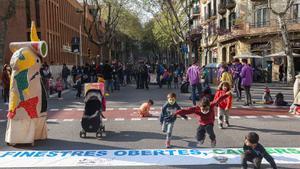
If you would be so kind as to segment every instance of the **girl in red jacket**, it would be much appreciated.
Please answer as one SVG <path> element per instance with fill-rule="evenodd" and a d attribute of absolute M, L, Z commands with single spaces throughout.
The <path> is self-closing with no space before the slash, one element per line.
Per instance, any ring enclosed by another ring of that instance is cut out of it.
<path fill-rule="evenodd" d="M 215 117 L 214 107 L 222 101 L 228 97 L 231 96 L 231 92 L 227 92 L 226 94 L 220 97 L 216 100 L 212 102 L 210 102 L 209 98 L 205 97 L 202 98 L 196 107 L 187 108 L 187 109 L 178 110 L 175 115 L 181 115 L 181 116 L 189 114 L 195 114 L 197 119 L 198 119 L 199 126 L 197 130 L 197 140 L 199 144 L 203 144 L 205 139 L 205 133 L 207 132 L 211 140 L 211 147 L 215 147 L 216 145 L 216 137 L 213 129 Z"/>
<path fill-rule="evenodd" d="M 218 120 L 219 128 L 223 129 L 223 123 L 225 122 L 228 128 L 229 126 L 229 109 L 233 108 L 232 107 L 232 96 L 230 96 L 225 99 L 226 100 L 221 101 L 218 105 Z M 229 83 L 225 81 L 220 84 L 218 90 L 216 92 L 214 99 L 214 101 L 217 101 L 220 97 L 224 95 L 231 90 L 230 84 Z"/>

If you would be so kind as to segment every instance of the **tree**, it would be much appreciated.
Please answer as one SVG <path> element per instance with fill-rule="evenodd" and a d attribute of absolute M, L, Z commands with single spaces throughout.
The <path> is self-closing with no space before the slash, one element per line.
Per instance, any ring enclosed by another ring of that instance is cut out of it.
<path fill-rule="evenodd" d="M 190 3 L 193 1 L 185 0 L 179 0 L 175 1 L 171 0 L 144 0 L 143 8 L 153 14 L 155 22 L 155 26 L 154 29 L 159 30 L 156 34 L 161 36 L 156 39 L 161 41 L 165 47 L 166 43 L 168 43 L 168 47 L 175 47 L 176 53 L 180 56 L 180 48 L 182 44 L 190 44 L 190 42 L 186 35 L 189 33 L 190 27 L 190 10 L 192 6 Z"/>
<path fill-rule="evenodd" d="M 288 33 L 287 26 L 284 19 L 287 13 L 287 12 L 293 4 L 294 2 L 294 0 L 285 0 L 285 6 L 280 4 L 280 9 L 275 9 L 273 5 L 272 7 L 272 0 L 268 0 L 269 6 L 273 14 L 277 16 L 278 21 L 283 40 L 285 53 L 287 57 L 287 81 L 288 83 L 292 83 L 294 81 L 295 75 L 294 64 L 293 51 L 290 44 L 289 34 Z M 281 12 L 280 10 L 281 8 Z"/>
<path fill-rule="evenodd" d="M 123 11 L 124 11 L 123 5 L 128 2 L 126 1 L 128 0 L 83 0 L 83 9 L 84 17 L 89 11 L 92 16 L 92 20 L 89 24 L 85 16 L 84 18 L 83 16 L 83 24 L 85 33 L 89 36 L 88 37 L 89 41 L 95 44 L 100 48 L 105 47 L 108 49 L 108 58 L 111 62 L 111 54 L 113 41 L 116 35 L 116 29 Z M 102 22 L 104 22 L 104 31 L 102 27 L 103 23 Z"/>
<path fill-rule="evenodd" d="M 0 16 L 0 61 L 2 57 L 2 61 L 1 65 L 4 65 L 4 55 L 6 35 L 8 27 L 8 21 L 15 15 L 16 11 L 16 0 L 9 0 L 7 4 L 8 4 L 7 8 L 2 8 L 5 9 L 6 9 L 3 16 Z"/>

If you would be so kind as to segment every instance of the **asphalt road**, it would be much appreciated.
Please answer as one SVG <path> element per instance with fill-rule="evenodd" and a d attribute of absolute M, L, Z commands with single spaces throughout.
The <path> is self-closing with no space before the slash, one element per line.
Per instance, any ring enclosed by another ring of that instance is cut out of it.
<path fill-rule="evenodd" d="M 75 118 L 71 121 L 63 121 L 63 119 L 55 121 L 48 121 L 49 132 L 48 139 L 44 141 L 37 141 L 34 147 L 27 145 L 18 145 L 14 147 L 7 146 L 4 141 L 6 122 L 0 122 L 0 151 L 52 150 L 109 150 L 142 149 L 160 149 L 165 148 L 164 142 L 165 136 L 161 131 L 158 119 L 151 119 L 131 120 L 127 117 L 122 120 L 109 120 L 105 122 L 107 132 L 102 139 L 96 139 L 94 134 L 90 133 L 88 138 L 83 139 L 78 136 L 81 129 L 79 118 Z M 300 147 L 299 141 L 300 139 L 300 126 L 299 124 L 300 118 L 252 118 L 235 118 L 230 120 L 232 127 L 221 130 L 215 126 L 215 130 L 217 137 L 217 148 L 240 148 L 243 144 L 243 139 L 246 134 L 251 131 L 257 132 L 260 136 L 260 142 L 267 147 Z M 129 86 L 119 92 L 114 92 L 108 99 L 108 108 L 138 107 L 141 103 L 149 98 L 154 99 L 156 107 L 160 107 L 165 102 L 167 93 L 175 90 L 167 89 L 159 89 L 155 86 L 151 86 L 152 90 L 137 90 Z M 192 119 L 187 121 L 179 119 L 176 121 L 173 132 L 172 144 L 174 149 L 205 148 L 210 148 L 210 142 L 208 136 L 203 146 L 196 145 L 195 134 L 197 126 L 196 120 L 191 116 Z M 84 108 L 83 99 L 75 99 L 75 93 L 72 91 L 63 95 L 64 100 L 59 101 L 55 98 L 49 99 L 49 109 L 71 109 Z M 190 165 L 164 166 L 110 167 L 109 168 L 137 168 L 135 169 L 144 168 L 155 169 L 159 168 L 168 169 L 175 168 L 228 169 L 236 169 L 241 167 L 238 165 L 226 165 L 216 165 L 194 166 Z M 189 94 L 181 94 L 177 91 L 178 97 L 178 102 L 184 106 L 190 106 L 192 102 L 188 100 Z M 300 168 L 300 165 L 279 165 L 279 168 L 286 169 L 295 169 Z M 112 117 L 124 117 L 125 112 L 119 111 L 112 112 Z M 259 116 L 263 109 L 257 109 L 254 111 L 250 110 Z M 63 113 L 81 113 L 79 112 L 67 111 Z M 109 167 L 84 167 L 86 168 L 107 168 Z M 271 112 L 276 110 L 269 109 L 265 112 Z M 243 112 L 243 110 L 237 109 L 234 111 Z M 83 167 L 68 167 L 70 168 L 83 168 Z M 2 110 L 6 107 L 2 105 Z M 263 166 L 268 168 L 268 164 Z"/>

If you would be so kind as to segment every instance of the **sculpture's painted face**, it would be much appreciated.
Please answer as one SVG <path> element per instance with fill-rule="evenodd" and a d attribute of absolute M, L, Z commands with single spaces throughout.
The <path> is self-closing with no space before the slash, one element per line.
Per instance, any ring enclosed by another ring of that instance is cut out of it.
<path fill-rule="evenodd" d="M 39 57 L 29 48 L 22 48 L 20 49 L 14 53 L 11 59 L 11 63 L 12 69 L 18 72 L 20 72 L 26 70 L 30 68 L 40 68 L 41 64 L 41 61 Z"/>

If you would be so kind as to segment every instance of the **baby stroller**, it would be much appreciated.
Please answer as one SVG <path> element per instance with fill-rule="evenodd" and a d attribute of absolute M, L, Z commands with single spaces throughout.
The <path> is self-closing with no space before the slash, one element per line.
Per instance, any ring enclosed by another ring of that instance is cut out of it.
<path fill-rule="evenodd" d="M 103 102 L 103 97 L 101 91 L 102 90 L 97 89 L 93 88 L 95 89 L 90 89 L 85 91 L 85 98 L 84 103 L 85 101 L 85 107 L 83 116 L 81 121 L 82 131 L 80 131 L 80 136 L 81 138 L 85 138 L 87 132 L 96 133 L 96 137 L 98 138 L 102 137 L 102 136 L 105 131 L 105 127 L 103 123 L 102 122 L 102 118 L 105 118 L 102 113 L 103 107 L 102 100 Z"/>

